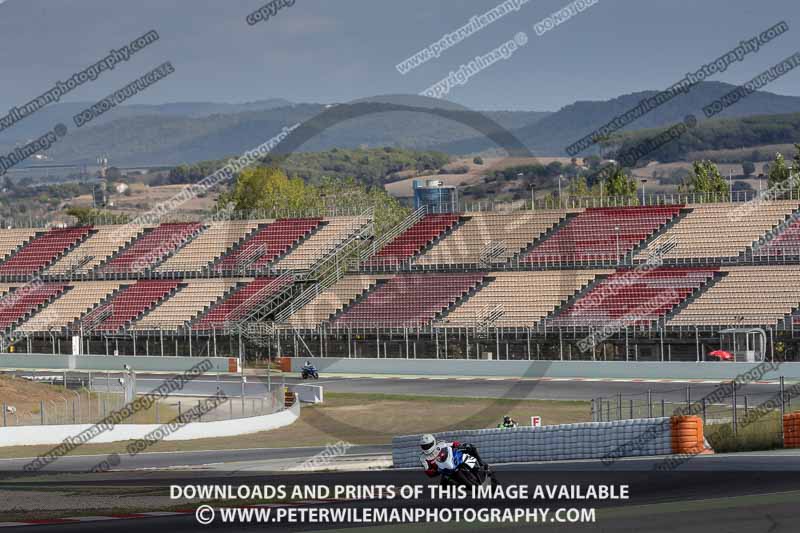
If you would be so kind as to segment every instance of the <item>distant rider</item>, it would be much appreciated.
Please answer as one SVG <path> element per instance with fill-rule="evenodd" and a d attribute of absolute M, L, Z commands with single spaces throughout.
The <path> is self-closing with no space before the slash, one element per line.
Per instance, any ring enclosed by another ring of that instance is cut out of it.
<path fill-rule="evenodd" d="M 506 415 L 503 419 L 502 423 L 498 424 L 497 428 L 514 428 L 518 426 L 518 423 L 513 419 L 510 416 Z"/>

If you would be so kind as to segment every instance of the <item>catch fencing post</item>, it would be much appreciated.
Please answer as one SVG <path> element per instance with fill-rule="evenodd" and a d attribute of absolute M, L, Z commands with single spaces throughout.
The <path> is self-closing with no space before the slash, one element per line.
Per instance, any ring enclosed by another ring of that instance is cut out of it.
<path fill-rule="evenodd" d="M 732 398 L 732 427 L 734 435 L 737 435 L 738 428 L 737 425 L 737 402 L 736 385 L 735 381 L 732 381 L 732 391 L 733 389 Z"/>
<path fill-rule="evenodd" d="M 595 399 L 593 398 L 592 397 L 590 406 L 591 412 L 591 418 L 592 422 L 597 422 L 596 416 L 595 405 Z M 3 409 L 5 413 L 5 405 Z"/>
<path fill-rule="evenodd" d="M 780 386 L 781 406 L 781 413 L 782 417 L 784 415 L 786 411 L 785 400 L 785 387 L 784 378 L 782 375 L 779 379 Z"/>
<path fill-rule="evenodd" d="M 648 418 L 653 418 L 652 394 L 652 393 L 651 389 L 648 389 L 647 393 L 648 411 Z"/>
<path fill-rule="evenodd" d="M 617 410 L 618 420 L 622 420 L 622 393 L 618 393 L 617 404 Z"/>
<path fill-rule="evenodd" d="M 634 403 L 633 399 L 630 399 L 629 402 L 629 419 L 633 419 L 634 417 Z"/>
<path fill-rule="evenodd" d="M 781 439 L 783 442 L 784 436 L 784 427 L 783 418 L 785 414 L 786 410 L 785 401 L 785 388 L 784 377 L 780 375 L 780 386 L 781 408 Z"/>
<path fill-rule="evenodd" d="M 665 401 L 662 397 L 661 402 L 661 417 L 664 417 L 665 415 Z"/>
<path fill-rule="evenodd" d="M 701 401 L 702 401 L 702 414 L 704 426 L 706 423 L 706 416 L 707 418 L 706 409 L 706 399 L 704 396 Z"/>
<path fill-rule="evenodd" d="M 686 390 L 686 397 L 687 409 L 691 409 L 691 392 L 690 385 L 687 385 Z"/>
<path fill-rule="evenodd" d="M 180 417 L 182 415 L 182 411 L 181 402 L 179 399 L 177 406 L 178 404 L 178 416 Z"/>
<path fill-rule="evenodd" d="M 44 409 L 45 409 L 43 400 L 40 400 L 40 421 L 41 425 L 45 425 L 45 413 Z"/>
<path fill-rule="evenodd" d="M 233 401 L 230 401 L 228 402 L 229 406 L 229 418 L 232 419 L 233 419 Z"/>
<path fill-rule="evenodd" d="M 75 402 L 73 399 L 72 404 L 72 419 L 74 425 L 76 422 L 76 411 Z"/>
<path fill-rule="evenodd" d="M 156 423 L 160 425 L 160 401 L 156 401 L 155 404 L 155 411 Z"/>
<path fill-rule="evenodd" d="M 3 419 L 3 426 L 6 427 L 7 427 L 7 406 L 5 402 L 2 403 Z"/>

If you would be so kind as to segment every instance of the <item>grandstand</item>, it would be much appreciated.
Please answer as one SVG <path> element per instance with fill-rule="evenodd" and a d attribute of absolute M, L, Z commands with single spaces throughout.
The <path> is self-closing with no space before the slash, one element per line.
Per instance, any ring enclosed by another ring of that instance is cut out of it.
<path fill-rule="evenodd" d="M 424 266 L 449 265 L 473 265 L 497 263 L 504 263 L 527 248 L 547 231 L 566 218 L 564 211 L 548 210 L 549 211 L 513 213 L 464 213 L 465 222 L 435 246 L 426 251 L 415 261 L 416 265 Z"/>
<path fill-rule="evenodd" d="M 143 235 L 116 254 L 97 270 L 103 274 L 129 274 L 149 269 L 188 242 L 204 229 L 203 225 L 199 223 L 176 223 L 172 224 L 162 224 L 157 227 L 145 231 Z"/>
<path fill-rule="evenodd" d="M 95 232 L 87 239 L 81 243 L 69 253 L 63 256 L 47 269 L 47 273 L 55 276 L 82 275 L 87 275 L 97 267 L 105 262 L 123 248 L 127 247 L 131 242 L 141 236 L 145 228 L 139 225 L 125 224 L 127 225 L 105 226 L 97 227 Z"/>
<path fill-rule="evenodd" d="M 307 237 L 322 224 L 322 219 L 317 218 L 309 219 L 285 219 L 266 224 L 242 243 L 234 247 L 215 264 L 214 270 L 219 273 L 229 274 L 250 273 L 257 273 L 266 269 L 271 263 L 285 255 Z"/>
<path fill-rule="evenodd" d="M 215 353 L 281 353 L 380 356 L 533 358 L 693 360 L 719 343 L 720 335 L 732 328 L 754 328 L 769 333 L 787 358 L 799 352 L 794 330 L 800 323 L 800 248 L 799 200 L 778 200 L 770 202 L 666 205 L 433 214 L 417 211 L 381 238 L 370 240 L 371 216 L 342 216 L 57 228 L 0 229 L 0 328 L 4 333 L 2 350 L 12 343 L 26 342 L 30 351 L 48 353 L 69 350 L 71 336 L 81 336 L 107 349 L 110 338 L 122 353 L 141 353 L 141 340 L 157 336 L 160 353 L 165 353 L 164 336 L 173 339 L 174 355 L 198 343 Z M 578 343 L 600 329 L 608 333 L 589 353 Z"/>
<path fill-rule="evenodd" d="M 77 227 L 75 228 L 53 229 L 45 233 L 40 234 L 20 247 L 0 264 L 0 277 L 8 278 L 33 276 L 46 267 L 90 235 L 91 227 Z"/>
<path fill-rule="evenodd" d="M 787 200 L 767 203 L 757 203 L 740 214 L 736 205 L 729 203 L 693 206 L 691 210 L 673 226 L 651 242 L 648 247 L 637 255 L 636 259 L 644 261 L 651 250 L 668 241 L 675 244 L 662 256 L 666 262 L 683 263 L 706 261 L 734 260 L 749 250 L 760 237 L 780 225 L 800 206 L 800 202 Z M 747 216 L 747 224 L 734 221 L 736 216 Z"/>
<path fill-rule="evenodd" d="M 562 228 L 554 233 L 524 256 L 520 262 L 537 265 L 587 263 L 615 263 L 681 214 L 681 206 L 650 206 L 622 208 L 589 208 L 572 216 Z"/>
<path fill-rule="evenodd" d="M 199 273 L 204 271 L 213 263 L 252 235 L 261 226 L 273 222 L 269 220 L 249 220 L 245 221 L 213 221 L 206 230 L 170 257 L 155 269 L 158 273 L 176 272 L 181 273 Z"/>
<path fill-rule="evenodd" d="M 417 221 L 398 235 L 384 246 L 377 250 L 365 265 L 373 267 L 395 267 L 414 258 L 435 241 L 442 238 L 446 233 L 452 231 L 462 220 L 457 214 L 426 214 Z"/>

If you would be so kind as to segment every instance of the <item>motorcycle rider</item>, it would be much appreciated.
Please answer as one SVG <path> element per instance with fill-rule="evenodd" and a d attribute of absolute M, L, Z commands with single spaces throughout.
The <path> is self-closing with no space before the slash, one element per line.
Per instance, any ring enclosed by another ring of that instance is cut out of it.
<path fill-rule="evenodd" d="M 308 360 L 306 360 L 305 363 L 301 369 L 301 375 L 304 379 L 307 376 L 314 378 L 316 377 L 317 371 L 313 364 Z"/>
<path fill-rule="evenodd" d="M 480 468 L 487 468 L 488 466 L 482 460 L 475 446 L 467 443 L 461 443 L 458 441 L 449 442 L 439 441 L 431 434 L 425 434 L 421 436 L 419 443 L 421 450 L 420 459 L 426 474 L 430 477 L 434 477 L 440 474 L 438 460 L 441 453 L 449 448 L 461 450 L 475 458 Z M 494 474 L 490 472 L 490 476 L 494 479 Z"/>
<path fill-rule="evenodd" d="M 498 424 L 497 428 L 514 428 L 518 426 L 518 423 L 508 415 L 505 415 L 502 423 Z"/>

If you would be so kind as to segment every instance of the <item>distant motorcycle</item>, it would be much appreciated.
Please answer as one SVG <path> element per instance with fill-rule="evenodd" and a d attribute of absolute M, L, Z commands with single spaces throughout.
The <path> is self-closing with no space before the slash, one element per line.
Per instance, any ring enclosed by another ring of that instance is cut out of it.
<path fill-rule="evenodd" d="M 480 463 L 475 455 L 469 452 L 475 448 L 471 446 L 463 446 L 461 447 L 451 447 L 443 448 L 437 458 L 437 464 L 442 477 L 441 484 L 473 486 L 494 486 L 498 483 L 489 465 Z"/>
<path fill-rule="evenodd" d="M 303 367 L 301 373 L 302 379 L 307 379 L 309 378 L 318 379 L 319 375 L 317 369 L 313 366 L 308 367 Z"/>

